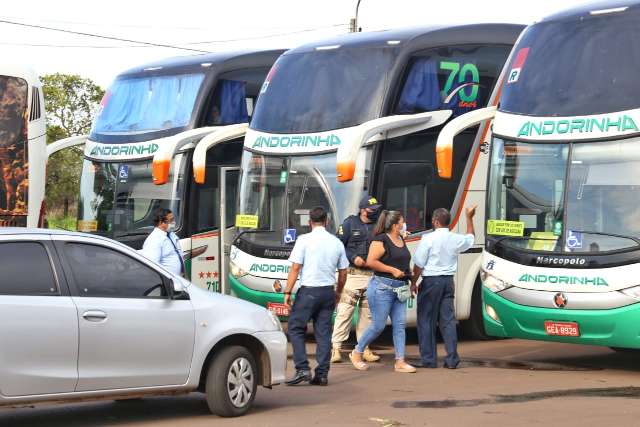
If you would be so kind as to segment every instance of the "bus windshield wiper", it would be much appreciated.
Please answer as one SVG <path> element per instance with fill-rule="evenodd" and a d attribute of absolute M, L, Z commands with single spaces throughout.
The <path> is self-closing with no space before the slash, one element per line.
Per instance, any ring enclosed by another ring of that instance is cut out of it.
<path fill-rule="evenodd" d="M 234 238 L 231 243 L 231 246 L 235 246 L 237 241 L 239 240 L 239 238 L 246 234 L 265 233 L 270 233 L 275 232 L 275 230 L 269 229 L 247 229 L 249 230 L 244 230 L 238 233 Z"/>

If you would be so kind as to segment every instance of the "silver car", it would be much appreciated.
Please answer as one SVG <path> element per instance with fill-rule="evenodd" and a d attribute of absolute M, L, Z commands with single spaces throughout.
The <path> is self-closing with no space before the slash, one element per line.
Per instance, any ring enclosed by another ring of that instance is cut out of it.
<path fill-rule="evenodd" d="M 211 411 L 222 416 L 237 416 L 246 413 L 252 405 L 258 385 L 269 387 L 284 380 L 287 344 L 278 319 L 262 307 L 234 298 L 205 291 L 170 273 L 128 247 L 112 240 L 85 234 L 33 229 L 0 229 L 0 405 L 19 405 L 36 402 L 99 399 L 128 399 L 151 395 L 204 392 Z"/>

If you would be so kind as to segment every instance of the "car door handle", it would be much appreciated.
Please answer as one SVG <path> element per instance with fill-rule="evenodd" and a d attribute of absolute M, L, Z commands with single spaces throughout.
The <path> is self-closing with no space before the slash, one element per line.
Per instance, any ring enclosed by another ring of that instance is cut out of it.
<path fill-rule="evenodd" d="M 105 312 L 97 310 L 92 310 L 84 312 L 82 316 L 85 320 L 95 322 L 99 322 L 103 321 L 107 319 L 107 315 Z"/>

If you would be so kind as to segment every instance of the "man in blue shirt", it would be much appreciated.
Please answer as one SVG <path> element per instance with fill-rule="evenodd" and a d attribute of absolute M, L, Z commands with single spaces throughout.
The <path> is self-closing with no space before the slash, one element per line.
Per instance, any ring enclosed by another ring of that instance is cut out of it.
<path fill-rule="evenodd" d="M 414 265 L 412 281 L 412 292 L 418 295 L 417 304 L 417 327 L 422 367 L 431 368 L 437 367 L 436 327 L 438 323 L 444 341 L 447 354 L 444 365 L 445 368 L 455 369 L 460 361 L 457 351 L 457 337 L 454 304 L 454 276 L 457 269 L 457 259 L 459 254 L 469 249 L 474 244 L 475 232 L 473 222 L 476 206 L 466 209 L 467 231 L 464 235 L 450 232 L 449 227 L 451 216 L 447 210 L 442 208 L 437 209 L 433 212 L 432 221 L 434 231 L 423 236 L 413 259 Z M 417 280 L 421 275 L 422 279 L 418 289 Z"/>
<path fill-rule="evenodd" d="M 327 213 L 321 206 L 311 209 L 309 223 L 312 231 L 298 238 L 292 251 L 289 260 L 292 264 L 288 275 L 284 303 L 291 310 L 288 322 L 288 331 L 293 350 L 293 356 L 296 372 L 293 378 L 287 381 L 287 386 L 309 381 L 313 385 L 327 385 L 330 361 L 332 326 L 331 320 L 336 304 L 336 300 L 340 298 L 346 279 L 348 262 L 343 244 L 332 234 L 326 231 Z M 317 366 L 312 380 L 306 352 L 305 339 L 307 324 L 312 319 L 317 346 L 316 351 Z M 300 275 L 300 287 L 296 294 L 295 301 L 291 307 L 291 293 Z M 337 289 L 333 290 L 336 280 L 336 270 L 338 270 Z"/>
<path fill-rule="evenodd" d="M 184 276 L 185 270 L 184 260 L 182 255 L 178 238 L 174 232 L 175 226 L 175 220 L 174 215 L 170 209 L 160 209 L 155 212 L 153 221 L 155 226 L 154 229 L 145 240 L 141 253 L 151 260 L 162 266 L 169 271 L 175 274 Z"/>

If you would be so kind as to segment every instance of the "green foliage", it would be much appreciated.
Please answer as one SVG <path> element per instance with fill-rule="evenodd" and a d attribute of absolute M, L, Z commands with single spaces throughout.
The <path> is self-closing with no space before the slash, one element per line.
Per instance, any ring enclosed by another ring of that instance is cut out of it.
<path fill-rule="evenodd" d="M 91 80 L 77 75 L 69 75 L 56 73 L 42 77 L 47 117 L 47 144 L 72 136 L 87 134 L 90 130 L 94 114 L 105 91 Z M 61 212 L 63 217 L 67 217 L 69 213 L 69 208 L 75 206 L 79 189 L 79 180 L 82 163 L 82 148 L 77 147 L 59 151 L 50 158 L 47 167 L 46 203 L 48 212 Z M 48 214 L 50 224 L 57 221 Z"/>

